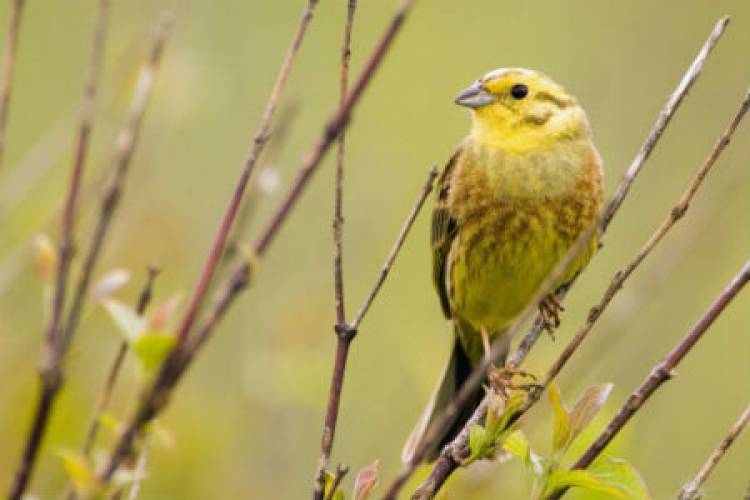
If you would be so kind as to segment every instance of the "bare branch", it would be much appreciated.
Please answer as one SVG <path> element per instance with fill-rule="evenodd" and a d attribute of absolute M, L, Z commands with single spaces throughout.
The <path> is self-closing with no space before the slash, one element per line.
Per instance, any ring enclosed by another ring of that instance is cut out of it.
<path fill-rule="evenodd" d="M 660 113 L 655 124 L 643 145 L 628 169 L 627 173 L 621 180 L 615 193 L 603 211 L 598 223 L 600 231 L 604 232 L 629 192 L 630 187 L 663 134 L 665 129 L 691 86 L 700 73 L 708 55 L 718 40 L 729 20 L 726 16 L 719 21 L 688 70 Z M 417 491 L 414 498 L 428 498 L 440 489 L 444 482 L 459 465 L 455 459 L 456 451 L 467 449 L 469 433 L 467 425 L 442 451 L 431 473 Z M 521 341 L 518 348 L 510 358 L 508 364 L 512 367 L 518 367 L 535 344 L 543 330 L 541 321 L 538 317 L 529 332 Z M 511 327 L 509 332 L 516 332 L 525 321 L 526 313 L 531 314 L 538 300 L 535 298 Z M 515 421 L 539 399 L 541 391 L 531 392 L 527 405 L 511 420 Z M 468 422 L 482 422 L 486 413 L 486 403 L 484 402 L 475 411 Z M 401 485 L 405 482 L 418 463 L 408 464 L 402 474 Z M 588 241 L 593 234 L 594 225 L 582 235 Z M 575 244 L 566 257 L 579 253 Z M 436 435 L 443 431 L 439 427 Z M 461 407 L 459 402 L 454 411 Z M 481 369 L 487 370 L 482 364 Z M 563 289 L 561 296 L 566 293 Z M 462 390 L 457 396 L 461 397 Z M 394 490 L 399 491 L 400 486 Z"/>
<path fill-rule="evenodd" d="M 194 323 L 226 245 L 227 240 L 248 183 L 256 163 L 266 144 L 270 135 L 274 115 L 281 95 L 286 86 L 292 66 L 313 16 L 318 0 L 309 0 L 306 7 L 293 40 L 289 48 L 269 98 L 257 132 L 254 137 L 249 154 L 229 204 L 224 213 L 217 233 L 211 246 L 198 282 L 194 290 L 185 314 L 177 333 L 179 342 L 185 342 Z"/>
<path fill-rule="evenodd" d="M 102 197 L 95 230 L 89 245 L 75 290 L 72 303 L 61 339 L 61 349 L 64 354 L 77 330 L 81 312 L 95 267 L 124 190 L 131 159 L 139 139 L 145 113 L 164 51 L 165 44 L 170 32 L 174 17 L 169 13 L 163 13 L 160 17 L 154 35 L 149 57 L 141 69 L 136 87 L 132 96 L 126 120 L 116 139 L 113 157 L 112 178 Z"/>
<path fill-rule="evenodd" d="M 335 193 L 333 227 L 334 253 L 334 294 L 336 317 L 335 331 L 338 336 L 329 401 L 321 443 L 320 455 L 315 480 L 313 495 L 314 500 L 322 500 L 325 492 L 326 472 L 330 458 L 338 413 L 339 403 L 349 346 L 355 334 L 346 323 L 343 272 L 343 187 L 345 140 L 345 129 L 338 136 L 335 181 Z M 344 38 L 341 51 L 341 58 L 339 110 L 345 106 L 348 87 L 351 36 L 356 5 L 356 0 L 348 0 L 347 14 L 344 32 Z M 330 493 L 334 493 L 337 486 L 335 481 Z"/>
<path fill-rule="evenodd" d="M 645 403 L 661 385 L 672 378 L 675 368 L 703 336 L 717 318 L 750 280 L 750 260 L 748 260 L 725 289 L 698 321 L 666 357 L 653 368 L 648 376 L 632 394 L 595 441 L 570 469 L 585 469 L 592 463 L 630 419 Z M 561 490 L 551 498 L 556 499 L 564 495 L 566 490 Z"/>
<path fill-rule="evenodd" d="M 24 4 L 24 0 L 12 0 L 10 4 L 9 22 L 5 42 L 5 48 L 2 72 L 2 78 L 0 81 L 0 167 L 4 157 L 8 110 L 11 96 L 17 48 L 18 48 L 19 28 Z"/>
<path fill-rule="evenodd" d="M 167 403 L 173 389 L 199 349 L 211 336 L 216 326 L 239 294 L 248 285 L 252 270 L 250 262 L 245 262 L 237 268 L 224 286 L 219 298 L 208 313 L 203 323 L 193 337 L 179 343 L 164 362 L 151 388 L 147 390 L 138 408 L 128 422 L 105 465 L 98 475 L 102 484 L 109 481 L 122 460 L 130 451 L 133 441 L 146 423 L 162 410 Z M 328 121 L 321 136 L 303 160 L 299 175 L 277 212 L 273 216 L 258 240 L 255 249 L 256 257 L 262 257 L 306 186 L 311 175 L 318 167 L 325 153 L 348 123 L 349 116 L 369 83 L 400 28 L 414 0 L 405 0 L 395 14 L 381 39 L 372 53 L 346 101 L 346 105 Z M 204 279 L 200 281 L 198 287 L 208 286 Z M 205 291 L 199 294 L 194 292 L 194 297 L 203 295 Z"/>
<path fill-rule="evenodd" d="M 118 350 L 114 359 L 110 366 L 108 374 L 99 394 L 84 442 L 82 449 L 84 456 L 89 457 L 100 426 L 100 417 L 106 410 L 108 406 L 116 384 L 125 355 L 128 350 L 128 345 L 127 341 L 122 341 L 119 346 Z M 147 280 L 139 296 L 136 311 L 139 316 L 143 316 L 151 300 L 155 280 L 159 273 L 158 269 L 154 267 L 149 267 Z"/>
<path fill-rule="evenodd" d="M 54 296 L 43 356 L 40 367 L 41 386 L 33 420 L 19 465 L 16 471 L 8 496 L 9 500 L 18 500 L 23 496 L 31 476 L 41 442 L 44 436 L 54 401 L 62 383 L 62 354 L 59 331 L 65 302 L 65 296 L 74 243 L 74 227 L 76 216 L 76 206 L 93 124 L 94 106 L 103 58 L 109 7 L 109 0 L 100 0 L 94 28 L 91 54 L 80 105 L 79 128 L 75 155 L 62 218 L 62 232 L 59 250 L 59 265 L 57 271 Z M 12 55 L 15 51 L 19 16 L 22 2 L 16 1 L 11 15 L 17 18 L 11 21 L 11 31 L 17 31 L 8 35 L 14 39 L 11 46 L 5 47 Z M 1 116 L 0 147 L 1 149 L 5 124 L 5 116 Z M 5 71 L 13 62 L 6 59 Z M 5 90 L 10 93 L 10 82 Z M 6 102 L 2 112 L 7 112 Z M 10 73 L 5 73 L 5 77 L 10 78 Z"/>
<path fill-rule="evenodd" d="M 325 474 L 334 439 L 347 360 L 350 345 L 364 316 L 377 295 L 389 273 L 401 248 L 423 205 L 432 189 L 438 173 L 437 167 L 433 166 L 411 211 L 403 225 L 397 238 L 371 290 L 360 308 L 356 318 L 351 324 L 344 323 L 335 325 L 338 338 L 337 347 L 321 444 L 321 450 L 316 477 L 315 495 L 321 491 L 321 477 L 323 482 L 322 487 L 325 487 Z"/>
<path fill-rule="evenodd" d="M 343 479 L 349 471 L 348 467 L 342 465 L 338 465 L 335 472 L 331 487 L 329 491 L 324 500 L 332 500 Z"/>
<path fill-rule="evenodd" d="M 748 405 L 737 420 L 719 445 L 704 464 L 694 478 L 687 482 L 683 486 L 678 498 L 680 500 L 698 500 L 700 497 L 699 490 L 718 463 L 724 456 L 729 448 L 745 427 L 750 419 L 750 405 Z"/>

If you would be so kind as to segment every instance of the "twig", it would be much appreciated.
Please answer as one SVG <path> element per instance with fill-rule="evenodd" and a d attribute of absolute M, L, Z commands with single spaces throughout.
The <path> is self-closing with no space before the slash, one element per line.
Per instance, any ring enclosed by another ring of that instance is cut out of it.
<path fill-rule="evenodd" d="M 342 465 L 338 465 L 336 469 L 332 483 L 329 492 L 325 496 L 324 500 L 332 500 L 335 494 L 346 474 L 348 473 L 349 469 L 348 467 Z"/>
<path fill-rule="evenodd" d="M 376 280 L 360 308 L 358 314 L 350 324 L 345 323 L 336 325 L 336 331 L 338 338 L 336 353 L 322 438 L 315 493 L 319 493 L 320 477 L 325 481 L 325 471 L 330 455 L 334 438 L 346 365 L 350 345 L 364 316 L 377 295 L 389 273 L 406 238 L 429 194 L 433 188 L 434 182 L 438 174 L 437 166 L 433 166 L 411 211 L 404 223 Z"/>
<path fill-rule="evenodd" d="M 356 330 L 350 328 L 346 322 L 343 271 L 343 187 L 345 140 L 345 129 L 338 136 L 335 179 L 335 193 L 333 227 L 334 253 L 334 293 L 336 321 L 334 328 L 337 338 L 337 343 L 328 408 L 326 415 L 313 493 L 313 500 L 322 500 L 325 491 L 326 473 L 332 449 L 339 407 L 340 395 L 350 344 L 356 334 Z M 345 106 L 349 74 L 351 36 L 356 5 L 356 0 L 349 0 L 341 53 L 339 110 Z"/>
<path fill-rule="evenodd" d="M 5 142 L 7 123 L 7 118 L 12 88 L 17 48 L 18 44 L 20 22 L 24 4 L 24 0 L 13 0 L 10 7 L 8 30 L 6 34 L 4 56 L 2 72 L 2 80 L 0 80 L 0 164 L 1 167 L 5 151 Z"/>
<path fill-rule="evenodd" d="M 224 213 L 217 233 L 211 246 L 198 282 L 194 290 L 186 311 L 177 333 L 178 342 L 185 342 L 194 323 L 209 287 L 217 266 L 225 248 L 227 239 L 255 165 L 270 135 L 273 119 L 279 100 L 288 80 L 292 66 L 313 16 L 318 0 L 308 0 L 307 4 L 296 33 L 287 53 L 270 95 L 257 132 L 253 139 L 249 154 L 229 204 Z"/>
<path fill-rule="evenodd" d="M 141 489 L 142 483 L 146 476 L 146 465 L 148 461 L 148 446 L 144 444 L 140 452 L 137 463 L 132 485 L 128 494 L 128 500 L 136 500 Z"/>
<path fill-rule="evenodd" d="M 107 376 L 98 396 L 82 447 L 83 457 L 90 458 L 93 445 L 96 439 L 101 422 L 101 418 L 109 405 L 121 368 L 129 347 L 127 341 L 123 340 L 120 344 L 111 365 Z M 159 269 L 154 266 L 149 266 L 147 279 L 138 297 L 136 309 L 138 316 L 144 315 L 153 295 L 154 282 L 159 273 Z M 65 497 L 69 500 L 73 500 L 77 497 L 73 487 L 69 487 Z"/>
<path fill-rule="evenodd" d="M 679 495 L 679 500 L 698 500 L 699 496 L 699 490 L 717 464 L 724 456 L 729 448 L 745 427 L 750 419 L 750 405 L 748 405 L 737 420 L 719 445 L 713 452 L 693 479 L 684 484 Z"/>
<path fill-rule="evenodd" d="M 653 128 L 619 184 L 617 190 L 603 211 L 598 223 L 601 233 L 605 231 L 628 193 L 630 188 L 662 135 L 685 95 L 699 75 L 708 55 L 715 45 L 730 19 L 725 17 L 718 22 L 679 84 L 661 111 Z M 459 465 L 455 458 L 456 451 L 467 450 L 470 425 L 466 425 L 458 435 L 443 449 L 430 474 L 417 491 L 414 498 L 428 498 L 438 491 L 448 477 Z M 541 321 L 537 319 L 530 331 L 522 340 L 518 348 L 510 358 L 508 366 L 519 367 L 543 330 Z M 394 488 L 394 495 L 386 498 L 395 498 L 395 494 L 416 468 L 417 462 L 406 467 L 402 474 L 401 485 Z M 477 423 L 482 421 L 486 412 L 486 404 L 482 404 L 476 409 L 469 422 Z M 541 391 L 531 392 L 528 403 L 513 420 L 514 422 L 541 396 Z M 513 325 L 509 331 L 515 331 L 524 320 L 523 314 Z M 536 299 L 529 303 L 532 311 Z M 432 443 L 425 443 L 426 450 Z M 568 255 L 577 250 L 574 247 Z"/>
<path fill-rule="evenodd" d="M 65 293 L 68 282 L 70 262 L 74 248 L 74 227 L 76 216 L 76 206 L 93 124 L 94 106 L 103 58 L 109 5 L 109 0 L 100 0 L 94 30 L 91 54 L 80 105 L 80 122 L 75 155 L 62 218 L 62 232 L 59 250 L 59 265 L 57 272 L 50 322 L 45 341 L 45 347 L 39 370 L 41 384 L 36 409 L 21 459 L 8 495 L 9 500 L 19 500 L 26 490 L 47 425 L 53 405 L 62 383 L 62 351 L 59 333 L 65 300 Z"/>
<path fill-rule="evenodd" d="M 98 475 L 101 482 L 109 481 L 123 458 L 127 455 L 136 436 L 145 424 L 149 421 L 165 406 L 172 391 L 197 351 L 211 336 L 215 327 L 242 290 L 247 287 L 252 269 L 250 262 L 245 262 L 237 268 L 224 286 L 220 297 L 208 313 L 204 322 L 195 335 L 186 342 L 179 343 L 164 362 L 152 386 L 146 393 L 140 405 L 126 426 L 108 460 Z M 348 96 L 345 108 L 337 112 L 324 128 L 324 132 L 303 161 L 299 176 L 280 207 L 258 240 L 255 250 L 257 258 L 263 256 L 273 238 L 285 220 L 299 196 L 306 186 L 312 172 L 316 170 L 326 151 L 347 124 L 349 115 L 364 91 L 403 22 L 414 0 L 406 0 L 397 11 L 365 66 L 352 92 Z"/>
<path fill-rule="evenodd" d="M 149 57 L 141 69 L 138 81 L 131 100 L 126 120 L 116 139 L 113 157 L 112 178 L 102 198 L 95 230 L 89 245 L 74 293 L 72 303 L 61 338 L 62 352 L 66 351 L 77 329 L 81 312 L 95 267 L 125 187 L 125 182 L 133 153 L 138 143 L 145 113 L 153 87 L 173 21 L 172 13 L 161 13 L 154 35 Z"/>
<path fill-rule="evenodd" d="M 86 457 L 90 456 L 91 450 L 96 438 L 100 424 L 100 417 L 109 405 L 114 388 L 116 384 L 125 355 L 128 350 L 128 345 L 127 341 L 122 341 L 110 367 L 107 377 L 98 397 L 90 424 L 82 448 L 83 453 Z M 159 273 L 159 269 L 149 265 L 147 280 L 138 298 L 136 311 L 139 316 L 143 316 L 151 300 L 153 293 L 154 282 Z"/>
<path fill-rule="evenodd" d="M 702 337 L 717 318 L 742 289 L 750 279 L 750 260 L 748 260 L 729 284 L 709 308 L 668 355 L 652 369 L 648 376 L 639 387 L 635 390 L 595 441 L 570 469 L 585 469 L 592 463 L 629 420 L 661 385 L 673 377 L 675 368 Z M 556 499 L 561 497 L 567 490 L 561 490 L 551 498 Z"/>

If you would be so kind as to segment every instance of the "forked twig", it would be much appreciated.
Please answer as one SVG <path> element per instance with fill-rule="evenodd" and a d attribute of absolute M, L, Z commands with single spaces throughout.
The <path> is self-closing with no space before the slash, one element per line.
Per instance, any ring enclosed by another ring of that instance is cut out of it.
<path fill-rule="evenodd" d="M 327 413 L 326 414 L 313 493 L 313 500 L 322 500 L 325 492 L 326 472 L 330 458 L 338 415 L 339 403 L 349 346 L 356 333 L 346 323 L 343 271 L 343 187 L 345 140 L 345 131 L 341 131 L 338 138 L 336 159 L 334 212 L 333 223 L 334 257 L 334 294 L 336 321 L 334 329 L 337 336 L 337 344 Z M 347 15 L 344 30 L 344 36 L 341 53 L 339 110 L 345 105 L 348 88 L 351 36 L 356 5 L 356 0 L 349 0 L 347 6 Z M 337 486 L 335 483 L 330 492 L 334 492 Z"/>
<path fill-rule="evenodd" d="M 434 185 L 438 172 L 437 167 L 433 166 L 411 211 L 404 223 L 379 274 L 370 291 L 364 300 L 355 319 L 350 324 L 344 323 L 337 326 L 336 331 L 338 339 L 336 352 L 321 445 L 321 451 L 318 466 L 315 494 L 319 492 L 320 480 L 321 476 L 325 487 L 325 473 L 331 450 L 335 433 L 347 359 L 350 345 L 366 313 L 381 289 L 409 232 Z"/>

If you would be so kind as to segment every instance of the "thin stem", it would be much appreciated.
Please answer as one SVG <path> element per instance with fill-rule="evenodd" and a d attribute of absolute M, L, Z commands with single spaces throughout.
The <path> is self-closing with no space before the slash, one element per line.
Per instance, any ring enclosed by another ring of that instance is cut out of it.
<path fill-rule="evenodd" d="M 120 344 L 113 360 L 104 383 L 97 398 L 82 447 L 83 456 L 89 459 L 101 424 L 101 418 L 108 406 L 120 373 L 121 368 L 129 347 L 127 341 L 123 340 Z M 136 308 L 137 315 L 142 317 L 151 301 L 155 280 L 159 273 L 159 269 L 153 266 L 149 266 L 147 279 L 138 297 Z M 75 491 L 70 485 L 65 496 L 69 500 L 73 500 L 77 497 Z M 112 496 L 116 496 L 120 494 L 116 492 Z"/>
<path fill-rule="evenodd" d="M 65 296 L 74 244 L 74 225 L 76 217 L 76 207 L 93 124 L 94 106 L 103 58 L 109 7 L 109 0 L 100 0 L 94 28 L 91 54 L 80 105 L 79 126 L 75 154 L 62 217 L 62 230 L 54 295 L 43 355 L 39 369 L 41 381 L 40 393 L 30 431 L 28 434 L 23 453 L 8 494 L 9 500 L 18 500 L 23 496 L 31 477 L 41 443 L 45 433 L 55 400 L 63 381 L 62 370 L 62 353 L 59 333 L 65 301 Z M 19 2 L 17 15 L 20 15 L 21 4 Z"/>
<path fill-rule="evenodd" d="M 318 0 L 309 0 L 306 7 L 293 40 L 288 50 L 280 71 L 273 87 L 258 129 L 253 139 L 249 154 L 229 204 L 224 213 L 219 228 L 211 246 L 198 282 L 195 288 L 177 334 L 178 342 L 185 342 L 195 321 L 219 262 L 246 188 L 258 159 L 264 148 L 270 135 L 273 120 L 280 96 L 285 88 L 291 71 L 292 66 L 313 16 Z"/>
<path fill-rule="evenodd" d="M 684 97 L 701 72 L 708 56 L 729 22 L 729 17 L 724 17 L 718 22 L 689 68 L 661 111 L 653 127 L 604 210 L 598 222 L 600 232 L 604 233 L 624 200 L 639 173 L 663 134 L 672 117 L 682 102 Z M 442 451 L 431 473 L 418 489 L 413 498 L 428 498 L 439 490 L 447 479 L 459 465 L 455 458 L 456 453 L 467 449 L 469 433 L 468 424 Z M 537 341 L 543 330 L 542 323 L 538 318 L 507 363 L 512 367 L 519 367 Z M 383 498 L 393 498 L 416 468 L 419 462 L 412 459 L 392 485 L 393 495 Z M 515 422 L 540 397 L 541 391 L 531 392 L 528 403 L 511 421 Z M 482 422 L 486 413 L 486 404 L 482 404 L 476 410 L 468 422 Z M 522 314 L 509 329 L 514 332 L 523 323 L 525 314 Z M 527 307 L 526 312 L 530 312 L 537 300 L 535 298 Z M 428 449 L 432 442 L 428 438 L 423 449 Z M 559 296 L 563 297 L 568 290 L 562 290 Z M 568 253 L 567 257 L 577 250 L 573 248 Z M 441 427 L 434 435 L 440 435 Z M 450 412 L 456 412 L 460 405 Z M 458 397 L 465 391 L 460 391 Z M 446 423 L 451 421 L 445 418 Z M 421 461 L 421 456 L 417 457 Z"/>
<path fill-rule="evenodd" d="M 323 157 L 337 137 L 347 126 L 352 111 L 370 82 L 399 31 L 415 0 L 402 0 L 400 5 L 357 79 L 347 96 L 345 104 L 339 107 L 338 112 L 329 120 L 317 142 L 306 155 L 297 177 L 276 211 L 267 224 L 256 241 L 255 250 L 258 256 L 263 256 L 272 242 L 297 201 L 320 164 Z"/>
<path fill-rule="evenodd" d="M 364 301 L 354 321 L 350 324 L 337 325 L 336 330 L 338 337 L 337 347 L 322 438 L 314 495 L 320 494 L 325 485 L 325 472 L 332 448 L 335 434 L 347 360 L 350 345 L 364 316 L 380 290 L 391 269 L 400 250 L 429 194 L 432 190 L 438 173 L 437 167 L 433 166 L 410 213 L 407 217 L 373 286 Z"/>
<path fill-rule="evenodd" d="M 729 448 L 746 426 L 750 418 L 750 405 L 748 405 L 718 446 L 704 464 L 694 478 L 687 482 L 683 486 L 679 495 L 679 500 L 698 500 L 700 497 L 699 490 L 718 463 L 721 461 Z"/>
<path fill-rule="evenodd" d="M 718 316 L 724 311 L 727 306 L 750 280 L 750 260 L 748 260 L 725 289 L 708 309 L 667 356 L 654 367 L 648 376 L 642 383 L 631 395 L 595 441 L 570 469 L 585 469 L 594 461 L 630 419 L 645 403 L 661 385 L 673 377 L 675 368 L 705 334 Z M 551 498 L 556 499 L 561 497 L 567 490 L 561 490 Z"/>
<path fill-rule="evenodd" d="M 99 429 L 101 415 L 106 411 L 112 396 L 120 371 L 125 355 L 128 350 L 128 345 L 127 341 L 122 341 L 114 358 L 104 384 L 101 389 L 97 400 L 82 449 L 84 456 L 89 457 Z M 155 280 L 159 273 L 158 269 L 154 267 L 149 267 L 147 280 L 139 296 L 136 311 L 138 315 L 142 317 L 144 315 L 153 295 L 153 289 Z"/>
<path fill-rule="evenodd" d="M 12 0 L 10 10 L 8 28 L 6 34 L 4 55 L 2 73 L 2 79 L 0 79 L 0 167 L 4 158 L 6 138 L 7 119 L 12 89 L 17 49 L 18 48 L 19 30 L 23 8 L 25 0 Z"/>
<path fill-rule="evenodd" d="M 348 472 L 349 468 L 342 465 L 338 465 L 335 472 L 331 485 L 329 492 L 325 496 L 325 498 L 320 500 L 332 500 L 336 492 L 340 486 L 342 481 Z"/>
<path fill-rule="evenodd" d="M 165 45 L 173 23 L 173 16 L 169 13 L 163 13 L 160 17 L 154 35 L 149 57 L 141 69 L 136 87 L 132 96 L 126 120 L 116 139 L 113 156 L 112 178 L 102 197 L 95 230 L 89 245 L 73 296 L 73 301 L 66 322 L 61 341 L 63 353 L 68 348 L 76 332 L 80 319 L 81 312 L 95 267 L 124 190 L 131 159 L 139 139 L 145 113 L 163 55 Z"/>
<path fill-rule="evenodd" d="M 98 475 L 102 484 L 109 481 L 122 460 L 130 451 L 133 441 L 144 425 L 164 408 L 172 391 L 197 352 L 212 335 L 216 326 L 239 295 L 248 285 L 254 261 L 239 265 L 224 286 L 219 298 L 208 313 L 206 318 L 194 337 L 178 345 L 165 360 L 152 386 L 145 394 L 138 408 L 126 425 L 108 460 Z M 366 64 L 352 91 L 348 94 L 345 109 L 340 109 L 325 126 L 321 137 L 313 146 L 303 161 L 299 175 L 279 209 L 272 217 L 255 248 L 257 258 L 263 256 L 273 238 L 285 220 L 306 186 L 312 172 L 316 170 L 325 153 L 348 123 L 348 118 L 369 83 L 400 28 L 414 0 L 406 0 L 400 6 Z"/>
<path fill-rule="evenodd" d="M 313 495 L 314 500 L 322 500 L 325 492 L 326 472 L 330 458 L 338 413 L 340 394 L 350 344 L 356 332 L 350 329 L 346 323 L 343 271 L 343 189 L 345 138 L 345 129 L 339 135 L 337 143 L 333 229 L 334 251 L 334 294 L 336 317 L 335 331 L 338 337 L 329 402 L 321 443 L 321 448 L 315 480 Z M 348 0 L 347 11 L 341 55 L 339 110 L 345 106 L 349 74 L 351 36 L 356 5 L 356 0 Z M 337 379 L 339 388 L 335 390 Z"/>
<path fill-rule="evenodd" d="M 132 485 L 128 494 L 128 500 L 136 500 L 141 490 L 142 483 L 146 476 L 146 465 L 148 461 L 148 447 L 144 444 L 140 452 L 137 463 Z"/>

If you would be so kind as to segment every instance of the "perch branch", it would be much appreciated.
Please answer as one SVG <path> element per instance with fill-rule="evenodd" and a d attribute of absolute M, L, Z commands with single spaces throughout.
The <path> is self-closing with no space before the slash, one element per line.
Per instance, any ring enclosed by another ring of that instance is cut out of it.
<path fill-rule="evenodd" d="M 699 493 L 700 488 L 718 463 L 724 456 L 729 448 L 745 427 L 750 419 L 750 405 L 748 405 L 737 420 L 719 445 L 713 452 L 696 475 L 682 487 L 678 500 L 697 500 L 700 498 Z"/>
<path fill-rule="evenodd" d="M 661 137 L 685 95 L 699 75 L 710 52 L 723 32 L 728 22 L 728 18 L 722 18 L 717 24 L 702 48 L 661 111 L 650 133 L 619 184 L 614 196 L 609 201 L 598 224 L 601 232 L 604 232 L 628 193 L 630 188 Z M 454 451 L 467 450 L 470 425 L 466 425 L 453 441 L 444 448 L 436 462 L 431 473 L 415 493 L 415 498 L 429 498 L 437 492 L 450 475 L 458 466 Z M 522 340 L 517 350 L 509 359 L 509 365 L 518 368 L 542 332 L 542 323 L 537 319 L 530 331 Z M 392 495 L 383 498 L 395 498 L 395 496 L 421 460 L 421 456 L 414 458 L 406 467 L 398 480 L 392 486 Z M 477 423 L 483 421 L 487 406 L 485 400 L 470 418 L 469 423 Z M 515 332 L 525 320 L 522 315 L 510 328 Z M 537 301 L 534 299 L 525 310 L 530 313 Z M 431 442 L 428 436 L 423 449 L 429 449 Z M 577 252 L 575 246 L 566 257 Z M 593 233 L 593 226 L 586 233 Z M 439 431 L 432 434 L 439 435 Z"/>

